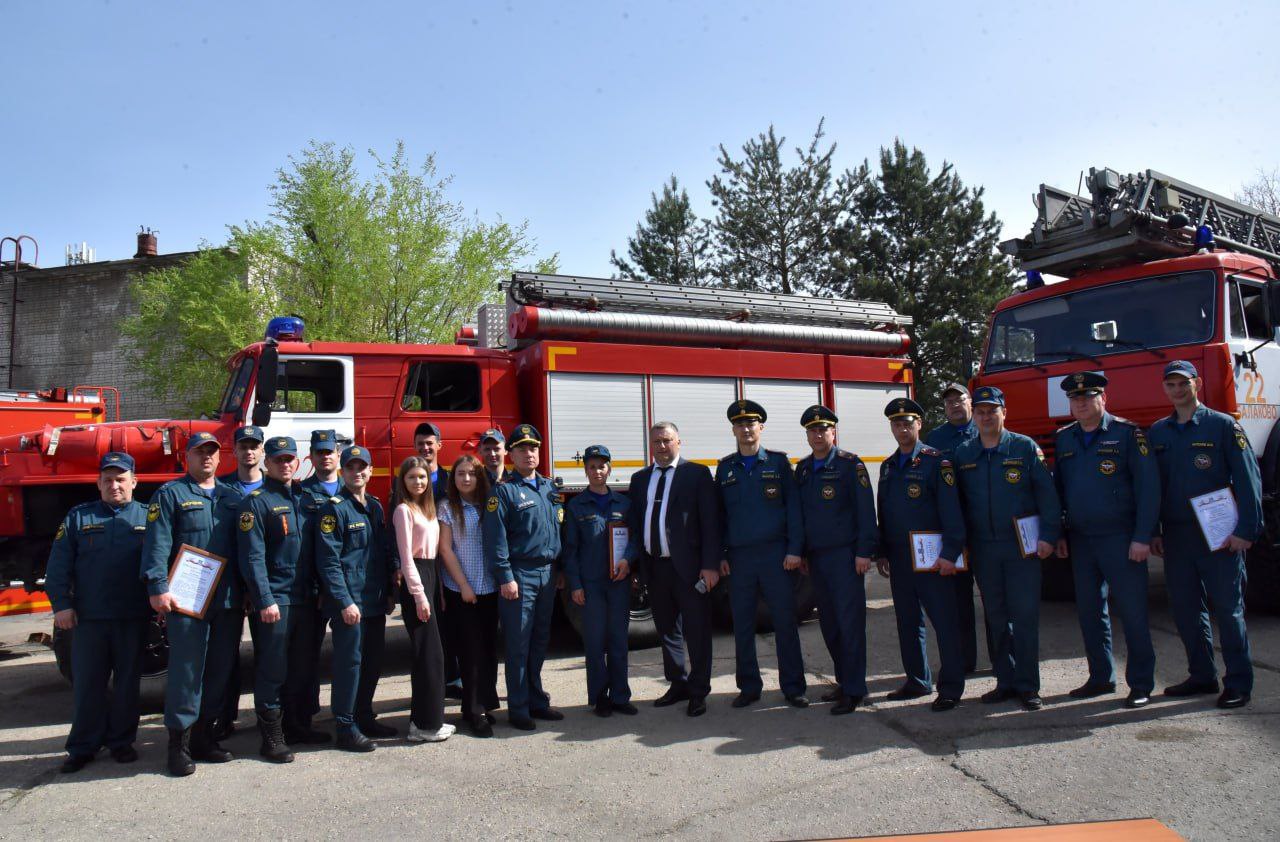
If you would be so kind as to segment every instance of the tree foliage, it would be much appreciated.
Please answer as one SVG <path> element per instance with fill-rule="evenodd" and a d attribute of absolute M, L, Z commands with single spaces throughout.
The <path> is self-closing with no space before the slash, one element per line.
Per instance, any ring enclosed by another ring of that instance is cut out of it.
<path fill-rule="evenodd" d="M 687 191 L 679 185 L 673 174 L 663 186 L 661 195 L 651 194 L 652 206 L 645 214 L 644 221 L 637 224 L 635 235 L 629 239 L 627 259 L 620 257 L 616 251 L 611 251 L 610 261 L 624 277 L 669 284 L 703 285 L 709 277 L 710 233 L 708 224 L 700 220 L 692 209 Z"/>
<path fill-rule="evenodd" d="M 140 313 L 125 326 L 153 391 L 159 394 L 190 396 L 189 410 L 213 410 L 219 385 L 209 362 L 220 362 L 248 342 L 259 338 L 271 314 L 296 314 L 306 321 L 308 337 L 315 340 L 414 343 L 446 342 L 483 301 L 496 299 L 499 280 L 532 258 L 533 249 L 524 224 L 478 220 L 447 195 L 451 179 L 438 176 L 433 155 L 416 167 L 400 142 L 389 159 L 372 152 L 373 177 L 361 176 L 353 150 L 315 141 L 277 172 L 268 220 L 231 227 L 226 249 L 206 249 L 184 266 L 143 276 L 133 287 Z M 536 263 L 537 271 L 555 271 L 555 256 Z M 173 336 L 184 337 L 179 344 L 165 339 Z"/>
<path fill-rule="evenodd" d="M 1269 171 L 1259 168 L 1254 179 L 1242 186 L 1241 190 L 1236 194 L 1237 201 L 1263 211 L 1274 216 L 1280 216 L 1280 168 L 1275 168 Z"/>

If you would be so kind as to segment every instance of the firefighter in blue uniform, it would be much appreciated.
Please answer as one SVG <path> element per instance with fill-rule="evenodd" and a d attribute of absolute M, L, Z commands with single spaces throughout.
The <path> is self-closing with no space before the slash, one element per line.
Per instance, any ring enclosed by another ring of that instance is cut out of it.
<path fill-rule="evenodd" d="M 342 489 L 324 505 L 316 529 L 316 563 L 327 613 L 333 629 L 333 677 L 331 702 L 337 730 L 337 748 L 364 753 L 375 749 L 364 726 L 372 715 L 372 700 L 380 674 L 387 613 L 394 608 L 392 585 L 396 568 L 388 549 L 383 505 L 366 491 L 373 470 L 368 449 L 350 445 L 341 454 Z"/>
<path fill-rule="evenodd" d="M 292 612 L 299 615 L 299 625 L 311 628 L 311 644 L 306 653 L 289 658 L 286 688 L 301 687 L 304 695 L 294 705 L 286 697 L 283 701 L 283 732 L 287 744 L 322 744 L 330 741 L 332 735 L 312 727 L 312 719 L 320 710 L 319 660 L 329 620 L 322 609 L 316 565 L 316 530 L 324 505 L 341 490 L 342 483 L 339 471 L 338 436 L 333 429 L 311 431 L 310 454 L 313 474 L 297 484 L 302 494 L 298 509 L 302 539 L 299 558 L 299 572 L 305 577 L 307 591 L 310 595 L 307 602 L 293 605 Z"/>
<path fill-rule="evenodd" d="M 611 469 L 611 453 L 604 445 L 592 445 L 583 450 L 583 462 L 589 487 L 566 503 L 562 540 L 562 563 L 572 602 L 581 607 L 589 702 L 598 716 L 606 717 L 616 712 L 634 715 L 638 710 L 630 703 L 631 693 L 628 681 L 628 643 L 631 589 L 629 564 L 624 559 L 614 568 L 610 554 L 612 525 L 625 524 L 629 505 L 627 496 L 610 489 L 607 484 Z"/>
<path fill-rule="evenodd" d="M 1107 595 L 1112 596 L 1124 630 L 1127 650 L 1126 682 L 1130 690 L 1125 705 L 1134 709 L 1148 704 L 1154 684 L 1155 655 L 1147 619 L 1148 557 L 1160 510 L 1160 481 L 1158 468 L 1141 427 L 1105 412 L 1107 376 L 1094 371 L 1071 374 L 1061 381 L 1075 421 L 1059 430 L 1055 438 L 1055 479 L 1065 515 L 1067 535 L 1058 541 L 1058 557 L 1071 557 L 1078 614 L 1090 673 L 1085 683 L 1069 692 L 1071 697 L 1084 699 L 1112 693 L 1116 686 Z"/>
<path fill-rule="evenodd" d="M 137 482 L 133 457 L 121 452 L 110 452 L 101 459 L 97 484 L 100 500 L 72 507 L 55 534 L 46 570 L 45 588 L 53 608 L 56 627 L 74 634 L 70 651 L 74 701 L 72 725 L 66 744 L 67 756 L 60 769 L 64 773 L 76 772 L 93 759 L 104 744 L 117 762 L 128 763 L 138 759 L 134 747 L 140 714 L 138 700 L 147 623 L 151 615 L 146 592 L 137 575 L 146 525 L 146 506 L 131 499 Z"/>
<path fill-rule="evenodd" d="M 832 715 L 850 714 L 866 695 L 866 606 L 864 574 L 870 569 L 877 542 L 875 504 L 866 467 L 858 456 L 835 446 L 838 418 L 832 410 L 817 404 L 804 411 L 800 420 L 813 451 L 796 465 L 795 476 L 800 498 L 805 532 L 805 553 L 818 607 L 820 627 L 835 669 L 836 687 L 822 699 L 833 702 Z"/>
<path fill-rule="evenodd" d="M 289 661 L 307 657 L 315 631 L 310 622 L 313 602 L 312 571 L 302 566 L 301 555 L 305 525 L 300 512 L 304 494 L 291 480 L 298 465 L 296 443 L 290 437 L 272 437 L 265 443 L 266 475 L 263 484 L 241 501 L 239 520 L 239 564 L 251 605 L 250 627 L 254 645 L 254 699 L 262 740 L 259 753 L 273 762 L 290 762 L 294 759 L 284 739 L 282 706 L 297 708 L 305 699 L 305 686 L 289 685 L 289 677 L 299 682 L 299 671 L 289 672 Z"/>
<path fill-rule="evenodd" d="M 218 744 L 213 731 L 217 715 L 221 712 L 233 662 L 239 655 L 239 636 L 243 613 L 243 589 L 236 563 L 236 529 L 240 492 L 215 478 L 220 453 L 218 440 L 209 432 L 193 433 L 187 444 L 187 474 L 162 486 L 152 497 L 147 513 L 148 527 L 142 552 L 141 569 L 153 609 L 166 615 L 169 655 L 164 719 L 169 735 L 168 766 L 170 773 L 181 777 L 195 771 L 193 760 L 224 763 L 233 757 Z M 173 611 L 174 603 L 168 592 L 168 571 L 178 549 L 183 543 L 228 560 L 203 620 Z"/>
<path fill-rule="evenodd" d="M 805 541 L 801 502 L 787 454 L 762 448 L 760 440 L 768 414 L 756 401 L 736 400 L 725 410 L 739 448 L 719 461 L 715 473 L 724 515 L 724 546 L 721 575 L 732 575 L 729 581 L 736 650 L 736 681 L 740 692 L 731 705 L 742 709 L 760 699 L 763 686 L 756 651 L 755 630 L 758 599 L 762 593 L 773 620 L 781 688 L 789 705 L 807 708 L 806 684 L 794 602 L 794 592 Z"/>
<path fill-rule="evenodd" d="M 939 451 L 919 441 L 923 409 L 914 400 L 901 398 L 891 401 L 883 410 L 899 448 L 881 464 L 877 495 L 882 553 L 886 554 L 878 564 L 881 575 L 889 575 L 901 654 L 906 682 L 887 696 L 890 701 L 914 699 L 931 693 L 932 683 L 924 626 L 925 613 L 933 624 L 941 660 L 937 696 L 931 706 L 935 712 L 949 711 L 959 704 L 966 682 L 957 618 L 955 575 L 965 541 L 965 529 L 953 466 Z M 912 532 L 940 533 L 941 547 L 934 569 L 917 571 L 912 546 Z"/>
<path fill-rule="evenodd" d="M 953 381 L 945 386 L 942 393 L 943 408 L 947 423 L 934 428 L 924 439 L 926 444 L 938 450 L 947 460 L 954 460 L 954 454 L 959 445 L 979 435 L 972 417 L 971 395 L 963 384 Z M 973 572 L 967 569 L 957 571 L 954 577 L 957 599 L 959 627 L 966 674 L 972 674 L 977 668 L 977 643 Z"/>
<path fill-rule="evenodd" d="M 1254 674 L 1244 616 L 1245 552 L 1263 534 L 1260 469 L 1244 430 L 1232 417 L 1204 407 L 1197 398 L 1201 384 L 1193 364 L 1180 360 L 1165 366 L 1163 388 L 1175 412 L 1153 423 L 1148 437 L 1160 469 L 1163 493 L 1160 536 L 1153 541 L 1153 551 L 1163 556 L 1171 610 L 1188 658 L 1189 678 L 1164 690 L 1166 695 L 1178 697 L 1218 692 L 1209 606 L 1218 625 L 1225 672 L 1218 707 L 1230 709 L 1249 703 Z M 1236 502 L 1238 521 L 1225 546 L 1209 548 L 1189 500 L 1229 486 Z"/>
<path fill-rule="evenodd" d="M 535 719 L 555 721 L 563 719 L 563 714 L 550 706 L 550 697 L 542 687 L 541 670 L 546 654 L 555 600 L 554 563 L 561 551 L 561 525 L 564 520 L 563 498 L 553 481 L 536 473 L 540 458 L 541 436 L 531 424 L 519 424 L 512 432 L 509 451 L 516 475 L 494 487 L 481 522 L 486 561 L 499 585 L 499 614 L 505 642 L 505 667 L 509 723 L 521 730 L 535 730 Z"/>
<path fill-rule="evenodd" d="M 1005 400 L 1001 389 L 983 386 L 973 394 L 974 415 L 980 435 L 958 446 L 954 462 L 964 508 L 970 560 L 982 597 L 997 687 L 981 696 L 984 704 L 1017 698 L 1027 711 L 1039 710 L 1044 704 L 1039 694 L 1039 611 L 1041 587 L 1041 560 L 1054 552 L 1061 528 L 1062 511 L 1055 486 L 1040 449 L 1030 438 L 1004 428 Z M 1038 527 L 1035 544 L 1024 555 L 1023 540 L 1020 523 Z"/>

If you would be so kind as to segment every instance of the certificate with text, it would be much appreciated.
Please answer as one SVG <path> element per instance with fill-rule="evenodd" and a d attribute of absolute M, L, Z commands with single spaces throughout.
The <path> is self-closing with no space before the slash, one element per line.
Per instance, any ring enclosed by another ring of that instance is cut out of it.
<path fill-rule="evenodd" d="M 183 543 L 178 549 L 169 576 L 169 593 L 176 603 L 175 610 L 179 613 L 200 619 L 204 618 L 227 564 L 226 559 Z"/>
<path fill-rule="evenodd" d="M 1218 550 L 1224 548 L 1237 527 L 1239 519 L 1238 508 L 1232 491 L 1229 487 L 1225 487 L 1190 499 L 1190 503 L 1194 512 L 1203 535 L 1210 550 Z"/>
<path fill-rule="evenodd" d="M 938 560 L 942 550 L 942 534 L 938 532 L 922 532 L 914 531 L 910 533 L 913 568 L 915 572 L 935 572 L 939 569 Z M 968 571 L 968 564 L 963 552 L 953 561 L 958 571 Z"/>
<path fill-rule="evenodd" d="M 612 522 L 608 524 L 609 546 L 609 575 L 611 580 L 616 576 L 620 563 L 625 561 L 625 553 L 629 538 L 629 529 L 623 522 Z"/>
<path fill-rule="evenodd" d="M 1037 546 L 1040 539 L 1040 519 L 1038 515 L 1032 515 L 1014 519 L 1014 528 L 1019 540 L 1020 550 L 1024 558 L 1030 558 L 1037 555 Z"/>

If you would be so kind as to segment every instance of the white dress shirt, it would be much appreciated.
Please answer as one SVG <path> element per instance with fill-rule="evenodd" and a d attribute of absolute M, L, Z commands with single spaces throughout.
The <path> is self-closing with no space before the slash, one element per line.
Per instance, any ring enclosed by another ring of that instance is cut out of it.
<path fill-rule="evenodd" d="M 654 461 L 647 491 L 644 524 L 644 545 L 647 553 L 654 557 L 670 557 L 670 552 L 668 531 L 666 526 L 668 507 L 671 496 L 675 468 L 678 462 L 674 462 L 664 469 Z M 657 551 L 651 545 L 652 519 L 655 515 L 653 505 L 659 480 L 665 471 L 666 479 L 660 510 L 655 514 L 659 519 L 659 530 L 661 546 Z"/>

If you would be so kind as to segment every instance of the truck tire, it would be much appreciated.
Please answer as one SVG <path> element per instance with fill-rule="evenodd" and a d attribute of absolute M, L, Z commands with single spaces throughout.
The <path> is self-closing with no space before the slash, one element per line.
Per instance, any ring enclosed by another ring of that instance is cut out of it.
<path fill-rule="evenodd" d="M 148 622 L 144 635 L 144 647 L 142 669 L 142 691 L 145 696 L 153 689 L 162 689 L 167 671 L 168 645 L 164 628 L 159 622 L 157 616 L 153 616 Z M 73 682 L 71 663 L 71 648 L 75 630 L 63 630 L 54 626 L 51 647 L 54 653 L 57 667 L 60 673 L 69 683 Z"/>
<path fill-rule="evenodd" d="M 1042 561 L 1042 583 L 1041 596 L 1043 601 L 1058 602 L 1072 602 L 1075 598 L 1074 582 L 1070 558 L 1062 559 L 1053 556 Z"/>
<path fill-rule="evenodd" d="M 1280 550 L 1274 545 L 1269 536 L 1264 534 L 1250 549 L 1246 555 L 1246 569 L 1247 577 L 1245 599 L 1247 610 L 1275 614 L 1280 612 Z"/>
<path fill-rule="evenodd" d="M 630 614 L 629 637 L 629 648 L 637 649 L 650 647 L 658 643 L 659 637 L 648 598 L 647 589 L 642 586 L 633 590 Z M 560 604 L 564 616 L 580 640 L 583 636 L 582 608 L 573 602 L 570 591 L 567 586 L 560 593 Z"/>
<path fill-rule="evenodd" d="M 816 611 L 816 600 L 811 579 L 808 575 L 802 574 L 796 578 L 794 592 L 797 623 L 803 623 L 812 618 Z M 717 626 L 725 630 L 732 630 L 733 626 L 732 611 L 729 596 L 729 576 L 721 577 L 720 582 L 712 593 L 713 620 Z M 773 631 L 772 617 L 764 600 L 760 598 L 757 603 L 756 626 L 757 633 L 767 633 Z"/>

